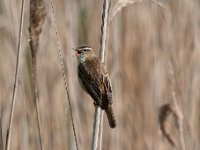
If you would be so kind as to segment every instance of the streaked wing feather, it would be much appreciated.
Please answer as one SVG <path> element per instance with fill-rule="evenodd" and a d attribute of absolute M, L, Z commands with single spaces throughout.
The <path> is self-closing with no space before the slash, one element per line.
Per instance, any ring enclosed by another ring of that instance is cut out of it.
<path fill-rule="evenodd" d="M 85 88 L 92 98 L 100 105 L 101 103 L 101 92 L 99 88 L 99 86 L 100 82 L 98 78 L 96 78 L 93 76 L 91 74 L 85 67 L 84 69 L 84 65 L 80 64 L 79 66 L 78 73 L 80 80 L 84 83 L 82 84 L 86 87 Z"/>

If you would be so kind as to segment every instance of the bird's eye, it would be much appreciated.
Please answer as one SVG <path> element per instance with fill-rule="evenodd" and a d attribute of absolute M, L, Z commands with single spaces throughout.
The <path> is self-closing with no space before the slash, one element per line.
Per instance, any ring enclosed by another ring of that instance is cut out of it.
<path fill-rule="evenodd" d="M 85 49 L 82 51 L 86 52 L 88 50 Z"/>

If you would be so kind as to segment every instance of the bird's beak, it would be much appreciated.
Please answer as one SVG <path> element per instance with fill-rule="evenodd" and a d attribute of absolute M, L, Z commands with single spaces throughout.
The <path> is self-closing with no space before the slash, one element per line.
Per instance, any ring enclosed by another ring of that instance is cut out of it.
<path fill-rule="evenodd" d="M 72 48 L 73 51 L 74 49 L 75 54 L 73 54 L 73 58 L 76 54 L 77 57 L 77 53 L 76 48 Z"/>
<path fill-rule="evenodd" d="M 72 48 L 73 51 L 74 49 L 76 56 L 80 54 L 80 50 L 79 52 L 76 48 Z"/>

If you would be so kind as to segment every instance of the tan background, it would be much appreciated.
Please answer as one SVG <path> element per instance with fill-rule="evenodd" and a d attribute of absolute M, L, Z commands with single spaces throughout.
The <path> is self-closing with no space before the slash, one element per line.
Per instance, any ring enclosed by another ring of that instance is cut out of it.
<path fill-rule="evenodd" d="M 109 25 L 109 37 L 107 42 L 106 57 L 106 64 L 110 74 L 113 86 L 114 98 L 114 109 L 117 121 L 117 128 L 113 130 L 109 128 L 106 117 L 104 119 L 103 150 L 182 150 L 183 146 L 179 140 L 184 139 L 186 150 L 200 150 L 200 144 L 200 43 L 200 0 L 164 0 L 160 1 L 163 5 L 157 5 L 154 1 L 145 1 L 135 3 L 124 8 L 116 14 Z M 94 108 L 91 98 L 82 92 L 78 83 L 76 72 L 76 58 L 72 56 L 74 52 L 70 49 L 83 44 L 89 45 L 95 49 L 98 55 L 102 7 L 102 0 L 54 0 L 59 37 L 63 50 L 65 58 L 65 63 L 67 67 L 67 75 L 76 130 L 80 149 L 90 149 L 91 145 Z M 57 53 L 57 45 L 52 18 L 51 6 L 49 1 L 45 1 L 47 8 L 47 16 L 45 21 L 40 39 L 40 45 L 38 53 L 38 66 L 37 71 L 38 79 L 39 101 L 44 146 L 46 150 L 75 149 L 74 139 L 71 124 L 69 113 L 69 109 Z M 20 58 L 19 80 L 13 126 L 13 132 L 11 142 L 11 149 L 18 150 L 39 149 L 39 141 L 36 120 L 36 115 L 35 106 L 32 99 L 31 87 L 30 60 L 30 49 L 28 41 L 29 37 L 28 31 L 29 21 L 29 1 L 26 1 L 22 46 Z M 0 95 L 4 145 L 8 126 L 16 61 L 17 43 L 18 38 L 21 1 L 17 0 L 4 0 L 0 2 Z M 183 136 L 180 138 L 179 130 L 174 124 L 173 117 L 168 127 L 177 147 L 171 146 L 167 140 L 162 135 L 159 124 L 159 110 L 164 104 L 172 102 L 172 92 L 176 92 L 176 99 L 183 116 Z M 171 83 L 168 73 L 171 64 L 175 82 Z M 118 5 L 117 1 L 112 1 L 112 5 L 111 9 Z M 173 86 L 176 91 L 171 91 Z"/>

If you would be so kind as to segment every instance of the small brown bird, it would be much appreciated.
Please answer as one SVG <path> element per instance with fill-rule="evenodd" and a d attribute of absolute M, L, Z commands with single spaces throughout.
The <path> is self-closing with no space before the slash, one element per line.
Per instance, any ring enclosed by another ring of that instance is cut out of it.
<path fill-rule="evenodd" d="M 94 104 L 99 106 L 103 110 L 106 112 L 109 124 L 111 128 L 115 128 L 116 127 L 116 123 L 112 107 L 112 89 L 110 79 L 105 67 L 104 64 L 101 63 L 99 59 L 95 54 L 93 49 L 87 46 L 82 46 L 75 49 L 78 62 L 78 77 L 82 88 L 93 98 L 94 102 Z"/>

